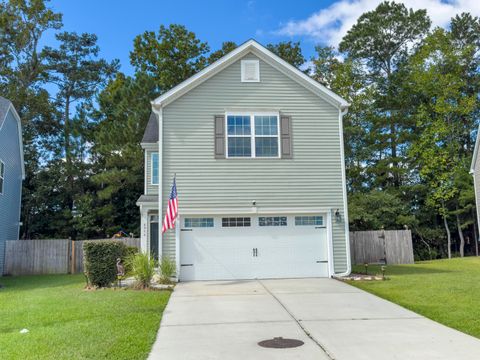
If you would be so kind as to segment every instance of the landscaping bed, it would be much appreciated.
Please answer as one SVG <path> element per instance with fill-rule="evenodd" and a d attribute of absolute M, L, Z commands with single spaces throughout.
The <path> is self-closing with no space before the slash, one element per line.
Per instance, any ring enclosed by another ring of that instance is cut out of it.
<path fill-rule="evenodd" d="M 457 258 L 449 260 L 439 260 L 422 262 L 412 265 L 401 265 L 387 266 L 385 275 L 389 281 L 349 281 L 350 284 L 398 304 L 404 307 L 443 324 L 471 335 L 480 338 L 480 258 L 475 257 Z M 369 274 L 381 274 L 380 266 L 371 265 L 368 270 Z M 364 265 L 354 266 L 352 271 L 356 273 L 364 273 Z"/>
<path fill-rule="evenodd" d="M 42 276 L 0 277 L 0 305 L 0 359 L 146 359 L 156 336 L 162 314 L 170 295 L 171 291 L 140 291 L 108 288 L 103 290 L 93 291 L 85 291 L 85 279 L 83 275 L 50 275 Z M 26 328 L 28 332 L 20 333 Z"/>

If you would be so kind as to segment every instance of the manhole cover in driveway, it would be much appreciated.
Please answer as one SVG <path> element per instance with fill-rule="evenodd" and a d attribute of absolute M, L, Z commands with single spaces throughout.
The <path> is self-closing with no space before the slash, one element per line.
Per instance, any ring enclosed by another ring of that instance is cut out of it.
<path fill-rule="evenodd" d="M 304 342 L 300 340 L 294 339 L 288 339 L 281 337 L 274 337 L 276 338 L 260 341 L 258 344 L 259 346 L 267 348 L 276 348 L 280 349 L 285 348 L 291 348 L 298 347 L 304 344 Z"/>

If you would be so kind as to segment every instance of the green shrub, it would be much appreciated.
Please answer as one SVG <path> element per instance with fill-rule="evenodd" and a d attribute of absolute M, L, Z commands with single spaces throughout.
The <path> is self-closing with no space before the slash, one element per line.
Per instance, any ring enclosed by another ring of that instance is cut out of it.
<path fill-rule="evenodd" d="M 157 266 L 157 262 L 154 258 L 147 253 L 136 253 L 127 261 L 128 265 L 131 269 L 132 274 L 142 288 L 148 288 L 155 273 L 155 269 Z"/>
<path fill-rule="evenodd" d="M 84 267 L 84 272 L 88 280 L 89 285 L 101 287 L 109 286 L 116 280 L 117 274 L 116 262 L 118 258 L 123 258 L 127 250 L 125 244 L 119 241 L 85 241 L 83 245 Z"/>
<path fill-rule="evenodd" d="M 175 261 L 172 260 L 168 257 L 164 256 L 161 260 L 159 265 L 161 276 L 161 277 L 160 281 L 165 284 L 167 284 L 171 283 L 171 282 L 170 278 L 173 277 L 176 271 L 176 266 Z"/>

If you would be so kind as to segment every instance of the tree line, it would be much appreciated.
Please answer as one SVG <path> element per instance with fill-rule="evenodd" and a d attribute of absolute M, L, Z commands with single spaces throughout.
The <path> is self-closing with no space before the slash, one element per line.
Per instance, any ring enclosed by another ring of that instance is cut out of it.
<path fill-rule="evenodd" d="M 418 258 L 446 257 L 452 254 L 478 253 L 474 194 L 472 178 L 469 172 L 479 117 L 479 93 L 480 19 L 467 13 L 454 16 L 447 29 L 433 28 L 426 10 L 415 11 L 395 2 L 383 2 L 374 10 L 363 14 L 341 40 L 338 49 L 319 45 L 310 59 L 305 59 L 299 42 L 283 41 L 266 47 L 352 103 L 348 114 L 344 117 L 345 147 L 350 225 L 351 230 L 392 229 L 410 228 L 414 236 L 415 253 Z M 226 40 L 219 49 L 214 49 L 181 24 L 161 25 L 157 31 L 147 31 L 135 37 L 129 60 L 135 72 L 132 76 L 121 73 L 119 60 L 107 61 L 102 58 L 95 34 L 62 31 L 62 15 L 49 7 L 47 0 L 10 0 L 0 2 L 0 94 L 13 102 L 23 122 L 26 175 L 23 191 L 21 238 L 71 238 L 80 239 L 110 236 L 121 230 L 127 233 L 139 234 L 139 211 L 135 203 L 143 191 L 143 154 L 139 144 L 150 113 L 150 101 L 215 61 L 237 47 L 236 43 Z M 48 32 L 54 32 L 58 46 L 42 46 L 42 37 Z"/>

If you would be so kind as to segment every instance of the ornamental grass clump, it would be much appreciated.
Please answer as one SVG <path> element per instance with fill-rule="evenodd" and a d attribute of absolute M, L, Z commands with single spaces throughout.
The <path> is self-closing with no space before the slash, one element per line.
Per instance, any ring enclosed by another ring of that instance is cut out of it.
<path fill-rule="evenodd" d="M 164 284 L 170 284 L 172 283 L 171 279 L 174 275 L 176 271 L 176 266 L 175 262 L 168 257 L 163 256 L 161 260 L 159 265 L 160 273 L 160 282 Z"/>
<path fill-rule="evenodd" d="M 149 288 L 157 266 L 157 261 L 152 256 L 147 253 L 137 253 L 132 256 L 128 262 L 128 264 L 132 274 L 137 281 L 137 284 L 139 287 L 144 289 Z"/>

